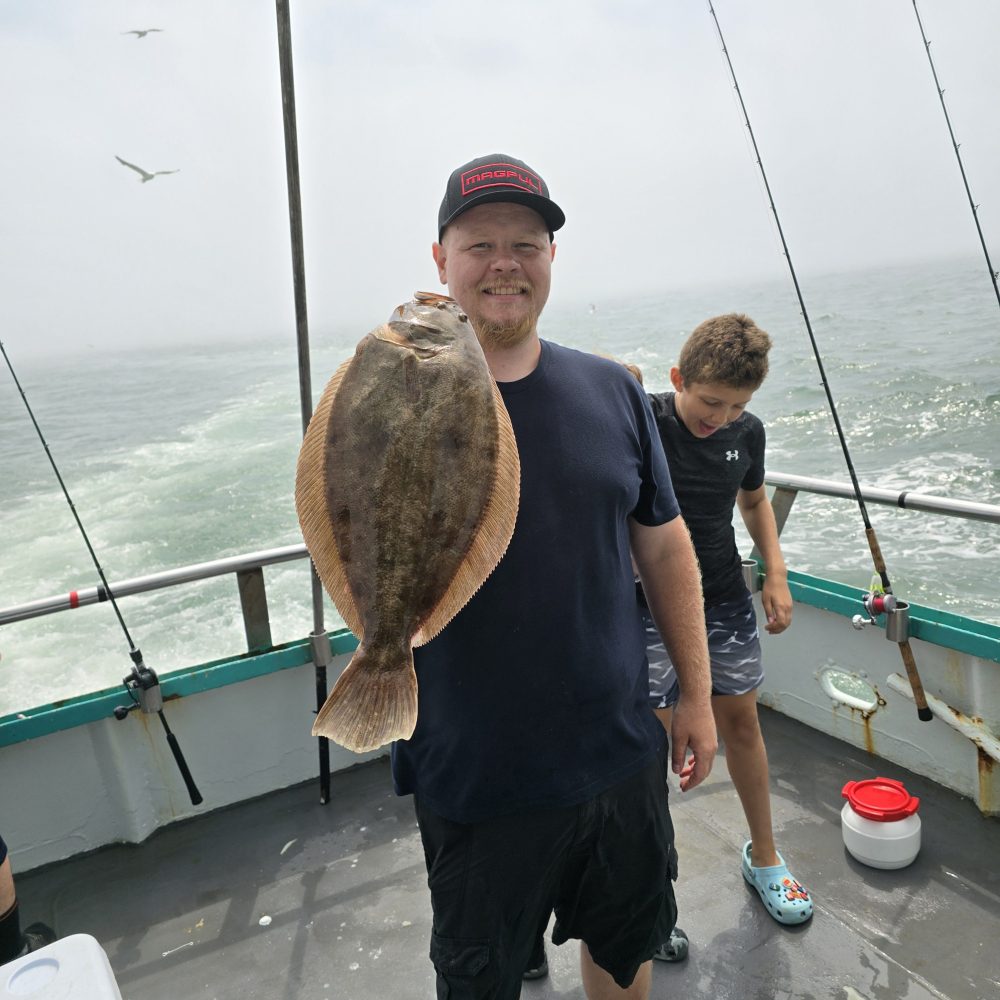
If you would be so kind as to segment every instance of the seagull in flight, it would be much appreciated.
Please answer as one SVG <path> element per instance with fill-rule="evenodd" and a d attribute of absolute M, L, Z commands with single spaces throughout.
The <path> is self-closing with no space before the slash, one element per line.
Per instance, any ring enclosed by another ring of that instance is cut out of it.
<path fill-rule="evenodd" d="M 120 33 L 124 35 L 132 34 L 136 35 L 138 40 L 153 32 L 161 32 L 165 29 L 153 28 L 148 29 L 134 29 Z"/>
<path fill-rule="evenodd" d="M 155 176 L 175 173 L 180 172 L 179 169 L 162 171 L 149 172 L 138 166 L 123 159 L 115 154 L 115 159 L 123 165 L 137 172 L 140 176 L 140 182 L 145 183 L 152 180 Z"/>

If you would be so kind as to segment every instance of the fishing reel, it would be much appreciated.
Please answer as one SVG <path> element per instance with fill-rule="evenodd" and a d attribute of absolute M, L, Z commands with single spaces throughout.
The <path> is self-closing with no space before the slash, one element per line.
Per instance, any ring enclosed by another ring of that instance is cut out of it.
<path fill-rule="evenodd" d="M 897 610 L 897 602 L 894 595 L 877 592 L 867 592 L 862 599 L 862 603 L 868 615 L 867 619 L 860 614 L 853 615 L 852 624 L 855 629 L 860 630 L 871 624 L 876 624 L 877 617 L 885 613 L 891 614 Z"/>
<path fill-rule="evenodd" d="M 873 588 L 862 597 L 862 603 L 868 616 L 857 614 L 852 617 L 852 626 L 857 630 L 863 630 L 869 625 L 876 625 L 879 616 L 886 615 L 886 639 L 899 643 L 906 641 L 909 635 L 909 606 L 907 602 L 899 600 L 893 595 L 875 587 L 873 582 Z"/>
<path fill-rule="evenodd" d="M 140 709 L 145 714 L 154 714 L 158 716 L 165 732 L 167 741 L 183 779 L 193 806 L 202 804 L 203 798 L 194 781 L 175 735 L 172 731 L 163 712 L 163 699 L 159 681 L 155 672 L 144 664 L 141 652 L 138 648 L 132 648 L 129 653 L 134 665 L 131 673 L 123 679 L 123 683 L 132 700 L 132 704 L 116 706 L 113 711 L 115 718 L 122 722 L 134 709 Z"/>
<path fill-rule="evenodd" d="M 113 711 L 114 717 L 120 721 L 125 719 L 132 710 L 139 709 L 145 714 L 159 713 L 163 707 L 162 693 L 156 673 L 145 665 L 140 650 L 136 649 L 129 652 L 135 665 L 131 673 L 123 679 L 123 683 L 132 700 L 132 704 L 116 706 Z"/>

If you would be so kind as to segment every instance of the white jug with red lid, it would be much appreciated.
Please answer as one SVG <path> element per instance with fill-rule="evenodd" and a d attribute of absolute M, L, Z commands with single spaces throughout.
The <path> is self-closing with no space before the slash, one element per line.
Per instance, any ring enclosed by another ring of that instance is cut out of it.
<path fill-rule="evenodd" d="M 920 849 L 921 821 L 917 813 L 920 799 L 910 795 L 902 783 L 896 780 L 879 777 L 860 781 L 850 781 L 842 788 L 842 796 L 847 799 L 841 813 L 843 841 L 850 854 L 860 862 L 876 868 L 893 869 L 905 867 L 914 861 Z"/>

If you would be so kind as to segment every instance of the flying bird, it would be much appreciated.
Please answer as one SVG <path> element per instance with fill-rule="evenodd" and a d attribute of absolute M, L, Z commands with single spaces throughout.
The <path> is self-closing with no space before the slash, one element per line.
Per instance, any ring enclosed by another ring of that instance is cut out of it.
<path fill-rule="evenodd" d="M 148 29 L 134 29 L 120 33 L 124 35 L 132 34 L 136 35 L 137 39 L 141 39 L 151 32 L 161 32 L 165 29 L 153 28 Z"/>
<path fill-rule="evenodd" d="M 145 183 L 152 180 L 155 176 L 180 172 L 179 169 L 162 171 L 149 172 L 138 166 L 127 161 L 116 155 L 115 159 L 123 165 L 137 172 L 140 176 L 140 182 Z"/>

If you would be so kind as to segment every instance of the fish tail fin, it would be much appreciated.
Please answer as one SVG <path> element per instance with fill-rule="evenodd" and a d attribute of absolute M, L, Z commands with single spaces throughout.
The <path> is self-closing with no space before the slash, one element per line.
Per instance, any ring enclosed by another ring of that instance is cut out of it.
<path fill-rule="evenodd" d="M 320 710 L 312 727 L 312 735 L 326 737 L 357 753 L 373 750 L 397 739 L 407 739 L 412 736 L 417 721 L 417 683 L 410 646 L 390 650 L 366 647 L 364 642 L 340 677 Z"/>

